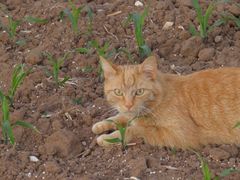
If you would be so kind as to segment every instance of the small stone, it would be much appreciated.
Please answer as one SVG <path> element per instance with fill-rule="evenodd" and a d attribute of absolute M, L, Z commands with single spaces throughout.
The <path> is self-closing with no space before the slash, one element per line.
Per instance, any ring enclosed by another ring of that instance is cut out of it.
<path fill-rule="evenodd" d="M 166 30 L 170 29 L 173 25 L 175 23 L 171 22 L 166 22 L 163 27 L 163 28 L 161 29 Z"/>
<path fill-rule="evenodd" d="M 85 146 L 88 144 L 84 141 L 82 141 L 82 145 Z"/>
<path fill-rule="evenodd" d="M 200 51 L 198 55 L 199 59 L 199 60 L 204 61 L 208 61 L 209 60 L 214 56 L 215 52 L 214 48 L 205 48 L 201 50 Z"/>
<path fill-rule="evenodd" d="M 40 160 L 35 156 L 29 156 L 30 161 L 33 162 L 38 162 Z"/>
<path fill-rule="evenodd" d="M 138 7 L 140 6 L 141 8 L 143 5 L 144 4 L 140 1 L 136 1 L 134 5 Z"/>
<path fill-rule="evenodd" d="M 216 36 L 214 40 L 217 44 L 218 43 L 222 41 L 223 39 L 223 37 L 221 36 Z"/>

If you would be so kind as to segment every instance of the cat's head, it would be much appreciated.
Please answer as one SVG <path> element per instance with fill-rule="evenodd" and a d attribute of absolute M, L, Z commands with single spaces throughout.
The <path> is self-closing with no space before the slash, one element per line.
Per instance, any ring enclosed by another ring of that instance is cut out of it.
<path fill-rule="evenodd" d="M 121 113 L 124 113 L 135 116 L 140 114 L 149 113 L 150 106 L 156 101 L 156 97 L 160 87 L 157 80 L 158 76 L 157 62 L 155 57 L 151 56 L 146 59 L 142 64 L 136 65 L 129 65 L 119 66 L 111 63 L 102 57 L 100 57 L 100 61 L 102 68 L 104 72 L 104 80 L 105 78 L 104 87 L 104 91 L 108 102 Z"/>

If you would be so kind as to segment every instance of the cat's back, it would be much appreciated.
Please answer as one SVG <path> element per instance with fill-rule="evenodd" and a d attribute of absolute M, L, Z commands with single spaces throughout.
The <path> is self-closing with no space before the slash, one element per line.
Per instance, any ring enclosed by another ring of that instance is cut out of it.
<path fill-rule="evenodd" d="M 199 124 L 206 125 L 210 124 L 219 130 L 223 128 L 224 126 L 233 127 L 235 123 L 239 120 L 240 114 L 240 68 L 220 68 L 218 69 L 211 69 L 197 72 L 180 78 L 181 83 L 179 83 L 179 87 L 181 99 L 184 103 L 189 112 L 193 118 L 197 120 Z"/>

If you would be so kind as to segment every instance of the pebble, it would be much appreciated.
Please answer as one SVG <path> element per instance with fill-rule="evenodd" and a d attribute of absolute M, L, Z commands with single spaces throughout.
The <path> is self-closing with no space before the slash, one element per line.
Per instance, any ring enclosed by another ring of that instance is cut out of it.
<path fill-rule="evenodd" d="M 173 25 L 175 23 L 171 22 L 166 22 L 163 27 L 163 28 L 161 29 L 166 30 L 170 29 Z"/>
<path fill-rule="evenodd" d="M 30 161 L 33 162 L 38 162 L 40 160 L 35 156 L 29 156 Z"/>
<path fill-rule="evenodd" d="M 215 40 L 216 43 L 218 43 L 222 41 L 223 39 L 223 37 L 221 36 L 216 36 L 214 40 Z"/>
<path fill-rule="evenodd" d="M 142 5 L 144 4 L 140 1 L 136 1 L 135 4 L 135 6 L 140 7 L 144 6 Z"/>

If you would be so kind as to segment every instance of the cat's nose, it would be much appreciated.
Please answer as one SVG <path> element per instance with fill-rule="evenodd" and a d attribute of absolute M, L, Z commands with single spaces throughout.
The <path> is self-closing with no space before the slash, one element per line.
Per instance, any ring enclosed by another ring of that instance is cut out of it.
<path fill-rule="evenodd" d="M 132 102 L 126 102 L 125 105 L 125 107 L 129 110 L 132 108 L 133 104 Z"/>

